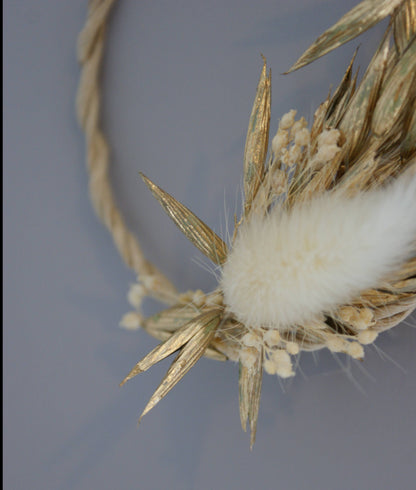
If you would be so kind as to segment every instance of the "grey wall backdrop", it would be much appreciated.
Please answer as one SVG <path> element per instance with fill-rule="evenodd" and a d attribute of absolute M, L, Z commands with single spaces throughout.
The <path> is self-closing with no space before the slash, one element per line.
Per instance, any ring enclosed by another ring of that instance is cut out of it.
<path fill-rule="evenodd" d="M 74 45 L 86 15 L 87 1 L 50 1 L 8 0 L 4 4 L 5 80 L 4 253 L 4 487 L 9 490 L 130 489 L 403 489 L 414 488 L 416 452 L 416 332 L 409 322 L 384 335 L 366 351 L 365 363 L 348 363 L 344 357 L 335 358 L 327 352 L 303 355 L 297 377 L 284 384 L 274 377 L 265 375 L 256 446 L 251 454 L 238 417 L 237 365 L 202 360 L 153 412 L 136 428 L 137 417 L 168 366 L 166 362 L 119 389 L 118 383 L 138 359 L 157 343 L 143 332 L 126 332 L 116 327 L 121 316 L 129 309 L 125 292 L 135 276 L 123 265 L 107 232 L 95 217 L 88 200 L 83 137 L 75 122 L 74 101 L 79 74 Z M 146 254 L 182 289 L 200 288 L 209 292 L 216 280 L 196 263 L 201 257 L 167 218 L 137 176 L 140 169 L 221 233 L 239 202 L 244 138 L 264 53 L 273 71 L 272 133 L 282 115 L 293 107 L 308 118 L 340 78 L 356 46 L 362 42 L 358 62 L 363 67 L 380 39 L 382 26 L 291 76 L 280 76 L 317 36 L 357 2 L 350 0 L 268 0 L 176 1 L 120 1 L 112 14 L 103 73 L 103 123 L 112 148 L 112 178 L 118 202 L 131 228 L 139 235 Z M 148 315 L 158 307 L 147 302 Z"/>

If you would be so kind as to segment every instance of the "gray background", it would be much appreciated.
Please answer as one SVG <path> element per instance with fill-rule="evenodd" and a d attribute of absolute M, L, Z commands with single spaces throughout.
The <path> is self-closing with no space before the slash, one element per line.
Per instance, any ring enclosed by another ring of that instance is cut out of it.
<path fill-rule="evenodd" d="M 143 332 L 127 332 L 116 327 L 120 318 L 129 308 L 125 293 L 134 276 L 122 263 L 107 232 L 95 217 L 88 200 L 83 137 L 75 121 L 74 102 L 79 72 L 75 56 L 75 41 L 86 16 L 86 1 L 7 1 L 4 6 L 5 101 L 4 200 L 5 204 L 4 335 L 4 487 L 8 489 L 248 489 L 259 488 L 300 489 L 405 489 L 414 487 L 416 446 L 416 333 L 411 321 L 384 335 L 366 351 L 365 363 L 353 363 L 325 352 L 302 355 L 300 372 L 291 382 L 281 383 L 272 375 L 264 378 L 257 442 L 250 454 L 248 436 L 241 431 L 238 413 L 237 366 L 203 359 L 136 430 L 137 417 L 168 366 L 167 361 L 119 389 L 118 383 L 138 359 L 157 343 Z M 290 2 L 281 0 L 155 1 L 121 1 L 112 14 L 103 77 L 103 123 L 112 147 L 112 179 L 119 205 L 131 228 L 139 235 L 146 253 L 181 289 L 201 288 L 207 292 L 215 286 L 215 278 L 196 263 L 201 257 L 163 213 L 139 179 L 140 169 L 221 233 L 240 200 L 242 156 L 246 129 L 261 65 L 260 53 L 264 54 L 273 70 L 272 133 L 277 129 L 278 118 L 293 107 L 309 119 L 331 85 L 338 82 L 355 47 L 362 42 L 358 63 L 363 66 L 380 38 L 382 26 L 301 71 L 286 77 L 280 75 L 323 30 L 354 5 L 356 1 L 300 0 Z M 148 315 L 159 307 L 150 302 L 144 306 Z"/>

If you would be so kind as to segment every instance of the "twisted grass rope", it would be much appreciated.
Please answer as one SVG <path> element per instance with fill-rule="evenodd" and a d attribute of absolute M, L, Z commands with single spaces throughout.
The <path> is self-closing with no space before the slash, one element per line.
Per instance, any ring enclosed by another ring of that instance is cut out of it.
<path fill-rule="evenodd" d="M 91 200 L 98 216 L 110 232 L 120 254 L 127 266 L 134 270 L 141 279 L 152 277 L 156 281 L 148 281 L 150 293 L 168 303 L 173 303 L 176 296 L 176 291 L 168 279 L 152 264 L 145 258 L 139 243 L 127 227 L 116 203 L 109 178 L 110 151 L 106 138 L 100 126 L 100 113 L 101 103 L 99 78 L 104 49 L 106 27 L 111 10 L 117 0 L 91 0 L 89 4 L 88 16 L 85 25 L 78 38 L 78 59 L 82 67 L 77 97 L 76 106 L 79 123 L 85 133 L 86 141 L 86 161 L 89 174 L 89 187 Z"/>

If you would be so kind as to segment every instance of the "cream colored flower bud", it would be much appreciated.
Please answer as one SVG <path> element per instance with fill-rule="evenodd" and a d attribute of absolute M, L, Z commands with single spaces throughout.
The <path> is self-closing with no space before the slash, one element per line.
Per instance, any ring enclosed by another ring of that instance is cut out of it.
<path fill-rule="evenodd" d="M 378 333 L 373 330 L 364 330 L 360 332 L 359 333 L 357 338 L 360 343 L 365 345 L 370 344 L 374 342 L 378 336 Z"/>
<path fill-rule="evenodd" d="M 127 330 L 135 330 L 139 329 L 143 321 L 143 318 L 141 314 L 137 312 L 133 311 L 126 313 L 122 318 L 119 323 L 119 326 Z"/>
<path fill-rule="evenodd" d="M 138 284 L 136 283 L 131 286 L 128 292 L 128 302 L 134 307 L 139 310 L 146 293 L 144 286 L 142 284 Z"/>
<path fill-rule="evenodd" d="M 297 111 L 292 109 L 281 118 L 279 125 L 279 129 L 288 129 L 292 127 L 294 123 L 295 118 Z"/>

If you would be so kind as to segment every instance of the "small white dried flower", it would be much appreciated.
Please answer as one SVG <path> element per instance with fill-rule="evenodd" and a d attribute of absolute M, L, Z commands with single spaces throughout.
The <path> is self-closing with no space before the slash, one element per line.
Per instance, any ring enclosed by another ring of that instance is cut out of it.
<path fill-rule="evenodd" d="M 292 109 L 282 117 L 280 121 L 279 128 L 285 130 L 289 129 L 293 126 L 295 119 L 295 118 L 297 111 Z"/>
<path fill-rule="evenodd" d="M 291 365 L 291 360 L 289 355 L 287 351 L 282 349 L 279 349 L 272 352 L 272 357 L 275 362 L 280 365 L 287 364 Z"/>
<path fill-rule="evenodd" d="M 280 376 L 282 378 L 287 378 L 292 377 L 296 374 L 294 372 L 291 364 L 287 364 L 281 363 L 283 364 L 277 364 L 276 367 L 276 374 Z"/>
<path fill-rule="evenodd" d="M 294 140 L 296 145 L 302 146 L 306 146 L 309 144 L 310 140 L 310 133 L 308 129 L 306 128 L 301 128 L 296 134 Z"/>
<path fill-rule="evenodd" d="M 119 326 L 127 330 L 138 330 L 141 326 L 144 320 L 143 316 L 139 313 L 135 311 L 131 311 L 123 315 L 123 316 L 119 323 Z"/>
<path fill-rule="evenodd" d="M 307 123 L 306 119 L 302 116 L 299 120 L 295 121 L 292 126 L 290 132 L 290 136 L 296 143 L 296 138 L 297 134 L 301 132 L 303 129 L 307 128 Z"/>
<path fill-rule="evenodd" d="M 242 337 L 241 341 L 244 346 L 249 347 L 259 347 L 261 343 L 261 338 L 256 334 L 252 332 L 248 332 Z"/>
<path fill-rule="evenodd" d="M 278 345 L 281 339 L 280 337 L 280 333 L 276 330 L 271 330 L 271 329 L 266 331 L 263 338 L 265 343 L 269 345 L 270 346 L 274 346 Z"/>
<path fill-rule="evenodd" d="M 371 309 L 366 307 L 358 309 L 351 306 L 344 306 L 339 309 L 339 316 L 342 321 L 352 326 L 357 330 L 364 330 L 375 323 L 374 320 L 374 314 Z"/>
<path fill-rule="evenodd" d="M 347 349 L 347 352 L 352 358 L 361 360 L 364 356 L 364 350 L 361 344 L 357 342 L 350 342 Z"/>
<path fill-rule="evenodd" d="M 265 370 L 267 374 L 273 375 L 276 374 L 277 367 L 276 363 L 272 360 L 270 359 L 266 359 L 263 364 L 264 370 Z"/>
<path fill-rule="evenodd" d="M 279 128 L 275 136 L 273 137 L 271 145 L 272 151 L 276 156 L 278 156 L 284 147 L 285 149 L 289 142 L 289 136 L 288 131 Z"/>
<path fill-rule="evenodd" d="M 240 350 L 239 359 L 242 365 L 248 368 L 249 368 L 253 367 L 256 361 L 258 353 L 257 349 L 253 348 L 245 348 Z"/>
<path fill-rule="evenodd" d="M 129 290 L 128 293 L 128 302 L 134 307 L 138 310 L 140 310 L 142 303 L 143 300 L 146 294 L 146 291 L 143 285 L 139 283 L 136 283 L 131 285 Z"/>
<path fill-rule="evenodd" d="M 192 302 L 195 306 L 200 307 L 205 303 L 205 297 L 206 299 L 205 293 L 201 290 L 199 289 L 195 291 L 194 292 L 192 296 Z"/>
<path fill-rule="evenodd" d="M 336 353 L 339 352 L 343 352 L 346 350 L 347 346 L 347 342 L 341 338 L 335 336 L 331 336 L 327 341 L 326 345 L 329 350 Z"/>
<path fill-rule="evenodd" d="M 286 349 L 289 354 L 295 355 L 299 353 L 300 349 L 299 344 L 295 342 L 287 342 L 286 345 Z"/>
<path fill-rule="evenodd" d="M 378 335 L 377 331 L 371 330 L 364 330 L 358 333 L 357 339 L 361 344 L 366 345 L 373 343 L 376 339 Z"/>
<path fill-rule="evenodd" d="M 301 155 L 302 151 L 300 146 L 295 144 L 295 145 L 292 146 L 289 151 L 290 161 L 289 166 L 296 164 L 298 162 Z"/>

